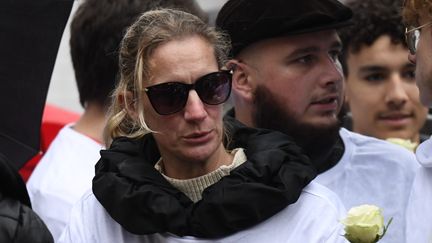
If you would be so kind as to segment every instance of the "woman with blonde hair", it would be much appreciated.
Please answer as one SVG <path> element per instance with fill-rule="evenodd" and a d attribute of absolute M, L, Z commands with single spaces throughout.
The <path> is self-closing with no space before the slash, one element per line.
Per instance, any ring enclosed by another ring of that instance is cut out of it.
<path fill-rule="evenodd" d="M 96 167 L 96 175 L 93 180 L 93 191 L 85 194 L 73 211 L 69 225 L 59 242 L 260 242 L 267 240 L 274 242 L 343 242 L 338 221 L 342 217 L 343 207 L 336 196 L 322 186 L 310 182 L 316 175 L 315 169 L 297 147 L 284 134 L 248 128 L 231 118 L 222 121 L 222 104 L 229 98 L 231 87 L 231 73 L 223 68 L 230 47 L 226 36 L 205 24 L 195 16 L 178 10 L 163 9 L 145 12 L 127 31 L 120 48 L 120 80 L 113 96 L 113 102 L 106 132 L 108 140 L 112 140 L 110 148 L 101 152 L 101 158 Z"/>

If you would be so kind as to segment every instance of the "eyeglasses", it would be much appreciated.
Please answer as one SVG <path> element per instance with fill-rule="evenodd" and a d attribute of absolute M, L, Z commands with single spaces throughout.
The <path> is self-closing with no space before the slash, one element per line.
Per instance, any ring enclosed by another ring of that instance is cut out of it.
<path fill-rule="evenodd" d="M 231 75 L 230 71 L 220 71 L 207 74 L 197 79 L 195 83 L 189 84 L 178 82 L 169 82 L 155 85 L 145 88 L 144 90 L 147 94 L 152 106 L 157 113 L 161 115 L 169 115 L 181 111 L 186 105 L 189 95 L 189 91 L 194 88 L 203 103 L 210 105 L 218 105 L 226 101 L 229 97 L 231 90 Z"/>
<path fill-rule="evenodd" d="M 432 22 L 416 27 L 412 27 L 406 28 L 405 34 L 406 40 L 407 45 L 409 50 L 412 55 L 415 55 L 416 53 L 419 40 L 420 36 L 420 32 L 421 28 L 431 25 L 432 25 Z"/>

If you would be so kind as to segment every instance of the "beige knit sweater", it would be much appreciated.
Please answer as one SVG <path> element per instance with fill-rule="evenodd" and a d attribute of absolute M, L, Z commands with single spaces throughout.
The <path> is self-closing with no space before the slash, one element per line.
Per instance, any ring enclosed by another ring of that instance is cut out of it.
<path fill-rule="evenodd" d="M 200 201 L 203 190 L 217 182 L 223 177 L 230 174 L 230 171 L 234 169 L 246 161 L 246 156 L 242 148 L 237 148 L 230 152 L 234 155 L 233 162 L 229 165 L 223 165 L 216 170 L 209 173 L 205 175 L 194 178 L 188 179 L 177 179 L 166 176 L 163 171 L 162 158 L 155 164 L 155 168 L 175 187 L 181 191 L 187 196 L 194 202 Z"/>

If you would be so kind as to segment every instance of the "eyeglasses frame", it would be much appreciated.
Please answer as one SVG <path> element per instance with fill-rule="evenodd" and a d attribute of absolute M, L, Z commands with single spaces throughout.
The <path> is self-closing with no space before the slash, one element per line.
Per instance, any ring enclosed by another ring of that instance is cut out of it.
<path fill-rule="evenodd" d="M 422 25 L 411 29 L 408 27 L 405 28 L 405 40 L 407 44 L 409 50 L 412 55 L 415 55 L 417 51 L 417 49 L 415 46 L 415 50 L 412 48 L 410 48 L 409 35 L 409 34 L 418 30 L 420 30 L 425 27 L 432 25 L 432 22 L 428 22 L 428 23 Z M 418 43 L 418 39 L 416 42 Z"/>

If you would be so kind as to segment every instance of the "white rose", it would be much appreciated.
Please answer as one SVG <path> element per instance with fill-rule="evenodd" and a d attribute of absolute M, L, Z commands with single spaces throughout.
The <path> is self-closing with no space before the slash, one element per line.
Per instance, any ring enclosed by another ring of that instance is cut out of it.
<path fill-rule="evenodd" d="M 351 208 L 349 211 L 347 216 L 342 222 L 345 226 L 345 235 L 346 239 L 352 243 L 374 243 L 381 239 L 385 233 L 386 227 L 384 227 L 384 220 L 380 210 L 377 206 L 371 205 L 363 205 Z"/>

